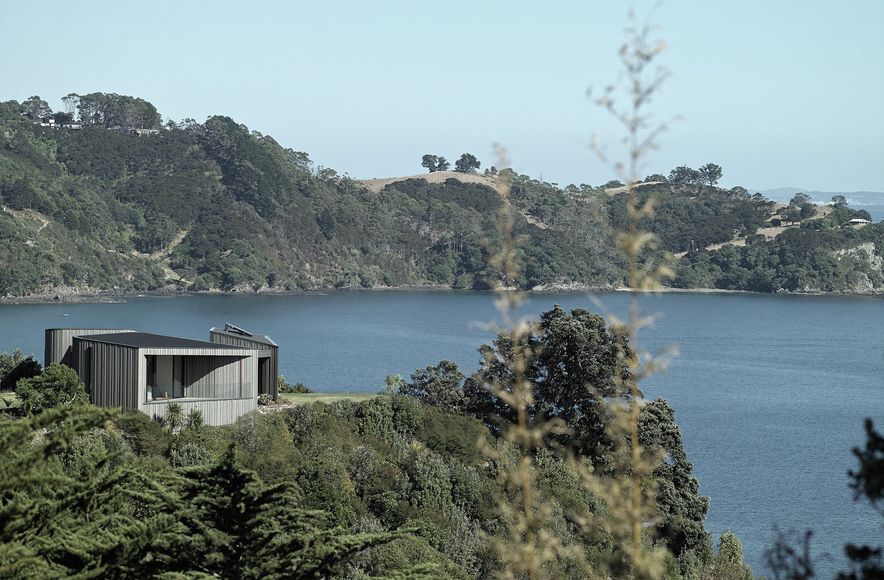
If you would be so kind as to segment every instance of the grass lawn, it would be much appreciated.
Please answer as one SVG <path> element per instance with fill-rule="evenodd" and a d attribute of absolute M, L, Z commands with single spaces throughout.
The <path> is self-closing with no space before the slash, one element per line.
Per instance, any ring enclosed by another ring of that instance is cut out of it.
<path fill-rule="evenodd" d="M 280 400 L 297 404 L 308 404 L 316 402 L 331 403 L 344 400 L 359 402 L 373 398 L 378 395 L 371 393 L 308 393 L 304 394 L 300 393 L 279 393 Z"/>
<path fill-rule="evenodd" d="M 279 395 L 280 400 L 288 403 L 301 404 L 310 404 L 315 402 L 332 403 L 338 401 L 346 400 L 359 402 L 373 398 L 377 394 L 369 393 L 312 393 L 302 394 L 288 393 Z M 0 410 L 7 408 L 16 408 L 20 405 L 17 395 L 13 392 L 5 392 L 0 392 Z"/>

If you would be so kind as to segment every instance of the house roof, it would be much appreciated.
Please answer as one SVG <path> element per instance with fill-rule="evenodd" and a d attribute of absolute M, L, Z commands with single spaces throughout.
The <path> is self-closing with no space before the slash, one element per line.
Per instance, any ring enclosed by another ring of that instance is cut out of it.
<path fill-rule="evenodd" d="M 275 347 L 278 346 L 271 338 L 265 335 L 257 335 L 228 323 L 222 328 L 214 327 L 210 329 L 210 333 L 215 333 L 237 338 L 241 338 L 250 341 Z"/>
<path fill-rule="evenodd" d="M 124 332 L 120 333 L 86 335 L 79 337 L 85 340 L 138 348 L 172 348 L 228 350 L 249 350 L 241 347 L 191 339 L 140 332 Z"/>

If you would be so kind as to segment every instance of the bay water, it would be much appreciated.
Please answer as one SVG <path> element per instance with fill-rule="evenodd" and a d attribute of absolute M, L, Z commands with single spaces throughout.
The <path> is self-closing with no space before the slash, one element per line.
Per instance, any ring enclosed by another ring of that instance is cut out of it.
<path fill-rule="evenodd" d="M 667 370 L 642 385 L 647 397 L 665 397 L 674 408 L 702 493 L 712 498 L 706 526 L 715 536 L 728 529 L 738 533 L 755 574 L 766 574 L 762 553 L 773 544 L 774 529 L 814 529 L 812 545 L 823 578 L 842 568 L 844 542 L 882 542 L 881 518 L 868 505 L 854 502 L 846 472 L 857 465 L 850 448 L 864 443 L 863 418 L 873 417 L 880 432 L 884 424 L 884 300 L 875 297 L 789 296 L 742 294 L 673 293 L 641 298 L 643 312 L 655 316 L 655 325 L 640 331 L 639 346 L 654 351 L 673 345 L 681 351 Z M 437 291 L 373 291 L 281 296 L 208 295 L 134 298 L 121 303 L 0 305 L 0 351 L 19 347 L 42 360 L 45 327 L 124 328 L 208 340 L 208 328 L 228 322 L 271 337 L 280 345 L 280 371 L 291 382 L 302 382 L 316 391 L 379 392 L 387 374 L 403 375 L 444 359 L 456 361 L 466 375 L 479 367 L 478 347 L 495 336 L 490 326 L 499 321 L 490 293 Z M 626 316 L 628 298 L 624 293 L 531 295 L 519 315 L 535 318 L 555 304 Z"/>

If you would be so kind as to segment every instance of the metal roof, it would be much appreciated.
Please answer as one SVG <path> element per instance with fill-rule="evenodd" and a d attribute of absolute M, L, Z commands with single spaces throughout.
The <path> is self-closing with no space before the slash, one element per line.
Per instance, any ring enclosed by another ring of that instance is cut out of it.
<path fill-rule="evenodd" d="M 140 332 L 123 332 L 120 333 L 85 335 L 78 337 L 85 340 L 138 348 L 167 348 L 229 350 L 249 350 L 242 347 L 191 339 Z"/>
<path fill-rule="evenodd" d="M 53 328 L 46 328 L 45 331 L 71 331 L 94 332 L 99 332 L 103 334 L 112 334 L 134 332 L 128 329 L 106 328 L 94 328 L 72 327 L 55 327 Z"/>
<path fill-rule="evenodd" d="M 214 327 L 209 330 L 211 334 L 212 332 L 232 337 L 239 338 L 275 347 L 278 346 L 271 338 L 265 335 L 257 335 L 228 323 L 226 323 L 224 328 L 220 328 Z"/>

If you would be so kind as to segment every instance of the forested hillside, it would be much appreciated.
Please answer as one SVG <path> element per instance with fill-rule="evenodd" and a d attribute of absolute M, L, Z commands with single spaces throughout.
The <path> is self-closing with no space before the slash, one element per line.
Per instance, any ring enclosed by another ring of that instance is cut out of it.
<path fill-rule="evenodd" d="M 487 186 L 451 180 L 439 185 L 407 181 L 393 184 L 376 193 L 331 169 L 314 166 L 306 154 L 292 151 L 226 117 L 212 117 L 201 124 L 188 122 L 138 137 L 97 122 L 78 129 L 42 127 L 7 103 L 0 127 L 0 201 L 6 209 L 0 216 L 0 293 L 21 296 L 66 287 L 85 292 L 100 290 L 142 291 L 164 289 L 256 291 L 415 285 L 441 285 L 459 288 L 486 287 L 486 257 L 495 244 L 496 194 Z M 592 208 L 556 190 L 554 229 L 531 225 L 520 218 L 516 233 L 527 238 L 525 262 L 532 284 L 571 280 L 604 284 L 619 284 L 621 272 L 609 229 L 592 228 Z M 531 189 L 531 181 L 525 179 L 521 189 Z M 569 224 L 557 218 L 567 212 Z"/>
<path fill-rule="evenodd" d="M 491 286 L 486 259 L 496 246 L 496 193 L 480 179 L 457 179 L 458 173 L 433 173 L 434 180 L 393 180 L 375 191 L 346 176 L 313 164 L 306 153 L 296 152 L 226 117 L 162 125 L 155 107 L 140 98 L 95 93 L 65 97 L 72 113 L 54 113 L 38 98 L 0 104 L 0 295 L 13 296 L 185 290 L 267 291 L 408 286 L 435 286 L 482 289 Z M 659 250 L 683 254 L 676 286 L 763 290 L 876 292 L 884 288 L 881 275 L 882 226 L 869 226 L 859 233 L 840 222 L 767 241 L 751 238 L 777 211 L 772 203 L 739 187 L 729 190 L 715 187 L 722 168 L 709 163 L 698 171 L 680 166 L 667 176 L 650 176 L 641 191 L 658 199 L 656 215 L 643 224 L 660 238 Z M 522 274 L 517 282 L 524 288 L 613 287 L 624 285 L 624 263 L 614 234 L 626 221 L 625 193 L 584 185 L 563 187 L 513 173 L 512 201 L 517 210 L 515 232 L 521 241 Z M 759 282 L 749 273 L 759 259 L 743 256 L 751 247 L 764 248 L 766 273 Z M 743 249 L 708 247 L 734 240 L 750 244 Z"/>

